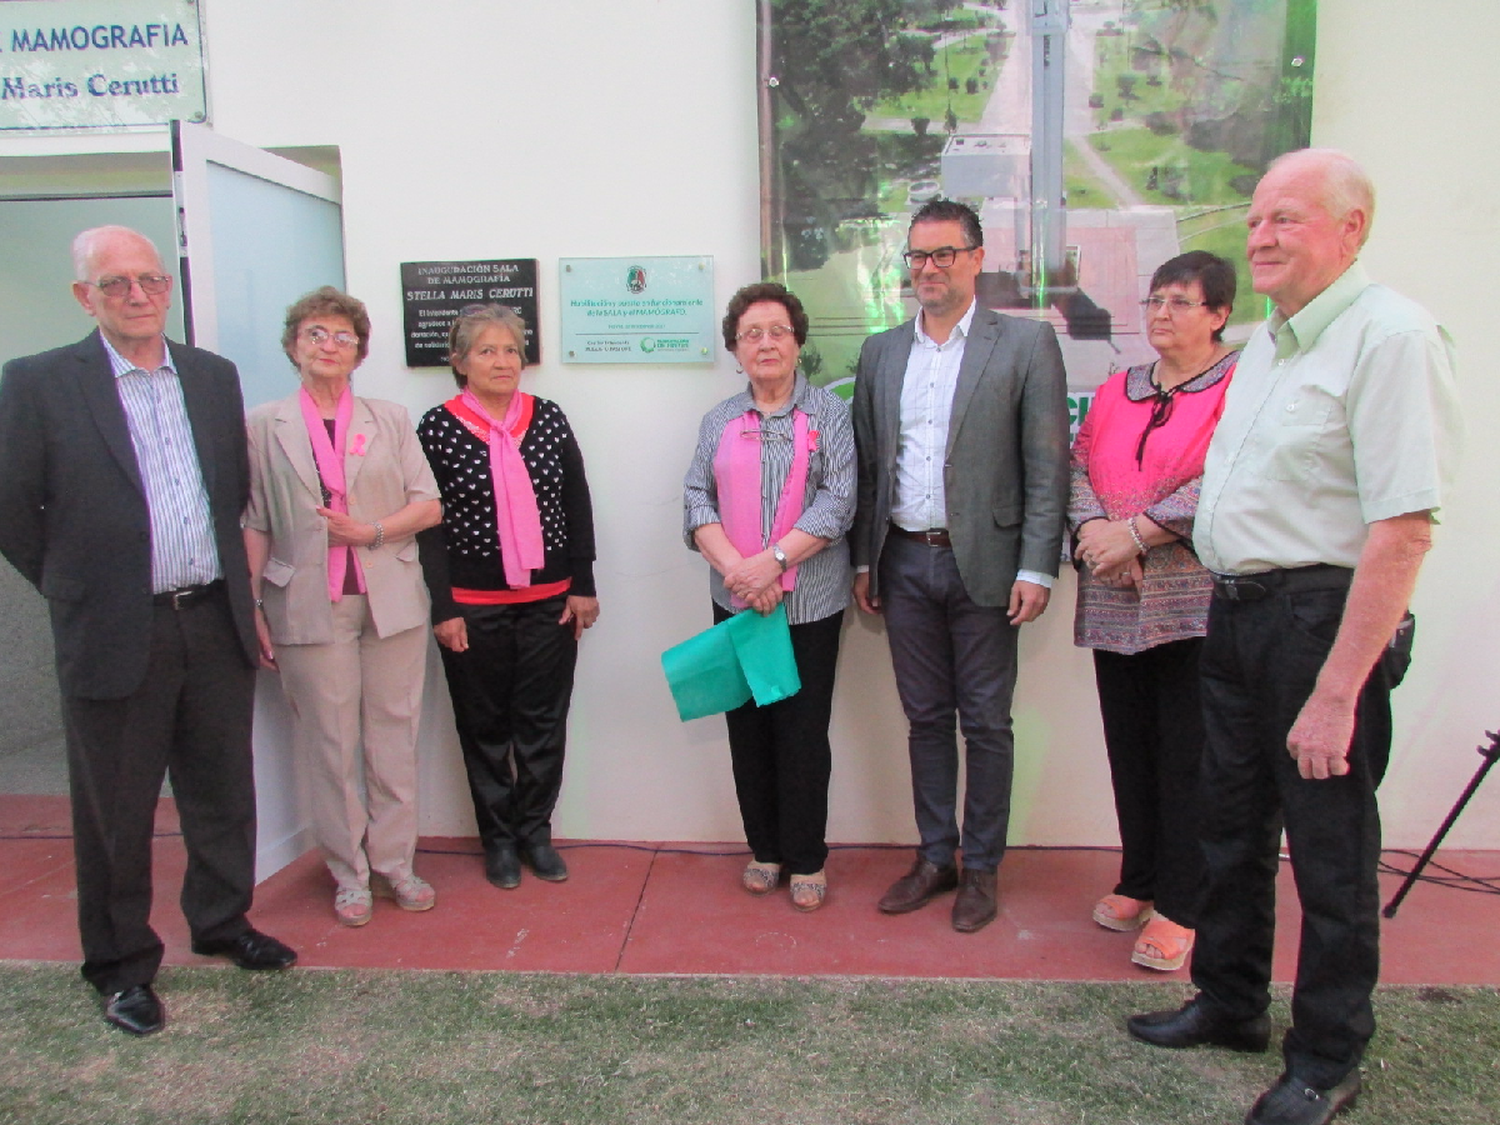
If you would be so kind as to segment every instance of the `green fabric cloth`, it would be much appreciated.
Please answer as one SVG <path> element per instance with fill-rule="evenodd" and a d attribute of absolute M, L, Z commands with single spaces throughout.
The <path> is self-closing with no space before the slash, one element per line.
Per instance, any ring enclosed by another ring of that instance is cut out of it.
<path fill-rule="evenodd" d="M 731 710 L 753 699 L 761 707 L 795 695 L 801 686 L 784 605 L 780 605 L 766 617 L 749 609 L 665 651 L 660 660 L 682 721 Z"/>

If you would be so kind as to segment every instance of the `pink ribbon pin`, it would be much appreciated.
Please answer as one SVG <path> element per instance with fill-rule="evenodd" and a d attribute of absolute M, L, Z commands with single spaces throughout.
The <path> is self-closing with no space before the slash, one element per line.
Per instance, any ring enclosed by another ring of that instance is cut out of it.
<path fill-rule="evenodd" d="M 365 435 L 361 433 L 354 435 L 352 446 L 349 451 L 352 456 L 365 456 Z"/>

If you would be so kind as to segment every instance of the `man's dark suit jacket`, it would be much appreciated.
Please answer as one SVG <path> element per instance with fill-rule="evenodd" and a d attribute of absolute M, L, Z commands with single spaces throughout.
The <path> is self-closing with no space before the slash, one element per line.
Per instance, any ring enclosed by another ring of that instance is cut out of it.
<path fill-rule="evenodd" d="M 44 595 L 50 610 L 62 693 L 89 699 L 119 699 L 139 689 L 147 669 L 152 617 L 150 518 L 130 434 L 107 354 L 97 330 L 79 343 L 6 363 L 0 385 L 0 552 Z M 234 364 L 209 352 L 171 342 L 206 489 L 227 594 L 247 664 L 257 665 L 257 648 L 240 517 L 248 498 L 248 466 L 241 389 Z"/>
<path fill-rule="evenodd" d="M 1069 484 L 1066 378 L 1060 349 L 1050 324 L 999 314 L 981 307 L 974 314 L 959 373 L 951 414 L 944 469 L 948 529 L 955 560 L 967 594 L 978 606 L 1006 606 L 1019 568 L 1054 576 L 1058 573 Z M 850 537 L 852 563 L 869 566 L 871 595 L 879 595 L 879 563 L 893 507 L 900 436 L 902 386 L 915 332 L 915 320 L 866 339 L 861 353 L 852 406 L 859 466 L 857 515 Z"/>

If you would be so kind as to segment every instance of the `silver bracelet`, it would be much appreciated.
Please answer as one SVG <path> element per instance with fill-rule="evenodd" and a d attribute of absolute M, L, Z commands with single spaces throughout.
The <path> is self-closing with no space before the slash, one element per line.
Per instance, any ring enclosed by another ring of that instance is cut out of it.
<path fill-rule="evenodd" d="M 1148 551 L 1148 547 L 1141 536 L 1137 528 L 1136 521 L 1136 517 L 1132 516 L 1127 521 L 1127 528 L 1135 544 L 1139 555 L 1144 556 Z"/>
<path fill-rule="evenodd" d="M 375 530 L 375 537 L 370 547 L 371 550 L 379 549 L 383 544 L 385 536 L 385 531 L 382 524 L 377 521 L 372 524 Z"/>

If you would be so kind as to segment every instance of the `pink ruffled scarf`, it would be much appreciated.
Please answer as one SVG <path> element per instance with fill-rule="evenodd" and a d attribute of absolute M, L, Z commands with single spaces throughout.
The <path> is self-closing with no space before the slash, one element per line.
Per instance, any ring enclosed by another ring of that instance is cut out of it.
<path fill-rule="evenodd" d="M 468 388 L 444 405 L 472 433 L 488 444 L 499 542 L 506 584 L 512 588 L 524 588 L 532 585 L 532 572 L 544 566 L 545 556 L 539 511 L 532 481 L 519 451 L 519 444 L 530 423 L 534 408 L 534 396 L 520 391 L 514 391 L 503 419 L 497 422 Z"/>
<path fill-rule="evenodd" d="M 800 409 L 793 409 L 793 459 L 778 501 L 769 539 L 763 538 L 761 515 L 762 436 L 763 422 L 761 415 L 753 409 L 729 421 L 722 432 L 714 462 L 720 517 L 727 538 L 743 556 L 757 554 L 791 530 L 803 511 L 810 454 L 817 449 L 818 432 L 811 430 L 808 415 Z M 793 564 L 780 578 L 783 592 L 795 589 L 797 566 Z M 748 604 L 731 594 L 731 604 L 738 609 Z"/>
<path fill-rule="evenodd" d="M 317 405 L 304 387 L 299 393 L 300 407 L 310 439 L 317 469 L 323 485 L 331 496 L 325 507 L 342 514 L 349 513 L 344 462 L 349 425 L 352 417 L 353 391 L 346 386 L 336 408 L 332 440 Z M 366 588 L 361 565 L 351 546 L 330 546 L 328 552 L 328 584 L 330 600 L 337 603 L 343 595 L 348 566 L 353 566 L 358 591 L 365 594 Z"/>

